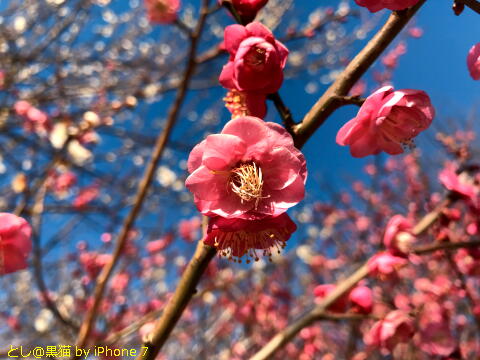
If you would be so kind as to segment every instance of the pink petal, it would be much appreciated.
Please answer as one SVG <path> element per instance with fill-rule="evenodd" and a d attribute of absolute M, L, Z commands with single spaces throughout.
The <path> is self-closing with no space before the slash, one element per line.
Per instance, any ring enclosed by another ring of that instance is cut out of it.
<path fill-rule="evenodd" d="M 212 201 L 220 199 L 226 195 L 227 189 L 228 174 L 215 174 L 210 170 L 206 166 L 202 165 L 191 174 L 186 180 L 185 185 L 199 199 Z"/>
<path fill-rule="evenodd" d="M 230 169 L 240 160 L 245 153 L 246 149 L 246 145 L 244 141 L 237 136 L 226 134 L 215 134 L 207 136 L 206 141 L 205 150 L 203 154 L 203 164 L 211 170 L 220 171 Z"/>
<path fill-rule="evenodd" d="M 249 36 L 247 29 L 241 25 L 235 24 L 226 27 L 224 33 L 224 42 L 225 48 L 231 55 L 235 55 L 242 41 Z"/>

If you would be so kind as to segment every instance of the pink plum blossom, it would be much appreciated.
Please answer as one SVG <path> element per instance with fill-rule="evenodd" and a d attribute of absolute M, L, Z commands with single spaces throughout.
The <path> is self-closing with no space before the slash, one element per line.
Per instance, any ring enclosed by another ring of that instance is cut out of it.
<path fill-rule="evenodd" d="M 381 88 L 368 97 L 360 109 L 356 117 L 345 124 L 339 131 L 336 138 L 338 144 L 344 146 L 350 146 L 350 151 L 353 157 L 363 157 L 368 155 L 377 154 L 384 151 L 392 155 L 403 153 L 402 145 L 410 144 L 413 138 L 431 125 L 435 112 L 427 94 L 423 91 L 407 89 L 395 91 L 390 85 Z"/>
<path fill-rule="evenodd" d="M 32 231 L 30 226 L 25 219 L 9 213 L 0 213 L 0 275 L 4 275 L 28 268 L 27 259 L 32 249 L 31 237 Z"/>
<path fill-rule="evenodd" d="M 277 124 L 266 122 L 254 117 L 241 117 L 228 122 L 220 134 L 210 135 L 193 149 L 188 160 L 188 170 L 190 174 L 186 181 L 186 187 L 193 193 L 196 206 L 202 214 L 209 216 L 217 215 L 230 218 L 258 219 L 270 216 L 278 216 L 302 200 L 304 196 L 307 172 L 305 159 L 301 152 L 294 147 L 293 139 L 284 128 Z"/>
<path fill-rule="evenodd" d="M 377 321 L 365 335 L 364 340 L 367 345 L 379 348 L 383 348 L 392 351 L 398 343 L 407 342 L 415 332 L 413 320 L 407 313 L 400 310 L 396 310 L 388 313 L 384 319 Z"/>
<path fill-rule="evenodd" d="M 415 340 L 420 349 L 429 355 L 447 357 L 455 351 L 457 347 L 457 343 L 450 329 L 450 319 L 447 311 L 444 306 L 443 306 L 436 301 L 431 301 L 422 304 L 422 311 L 419 317 L 419 331 Z"/>
<path fill-rule="evenodd" d="M 360 6 L 366 7 L 371 12 L 377 12 L 383 9 L 396 10 L 403 10 L 410 7 L 414 6 L 420 0 L 354 0 Z"/>
<path fill-rule="evenodd" d="M 467 58 L 467 66 L 471 76 L 474 80 L 480 80 L 480 42 L 476 44 L 472 46 L 472 47 L 469 51 Z"/>
<path fill-rule="evenodd" d="M 201 226 L 201 220 L 199 217 L 195 216 L 190 219 L 181 220 L 178 226 L 178 230 L 181 237 L 186 241 L 190 242 L 194 240 L 197 235 L 197 233 Z"/>
<path fill-rule="evenodd" d="M 177 18 L 177 14 L 180 8 L 181 4 L 181 0 L 145 0 L 145 5 L 147 12 L 148 19 L 151 23 L 164 24 L 168 24 L 174 22 Z"/>
<path fill-rule="evenodd" d="M 315 287 L 313 292 L 316 298 L 316 302 L 320 302 L 326 297 L 335 289 L 336 285 L 332 284 L 322 284 Z M 342 296 L 329 306 L 328 310 L 333 312 L 342 313 L 346 311 L 348 306 L 348 293 Z"/>
<path fill-rule="evenodd" d="M 97 252 L 82 252 L 79 257 L 79 261 L 82 266 L 87 273 L 89 277 L 88 282 L 92 279 L 96 278 L 104 266 L 111 261 L 112 256 L 109 254 L 101 254 Z"/>
<path fill-rule="evenodd" d="M 275 93 L 281 87 L 283 80 L 283 69 L 285 66 L 288 54 L 288 50 L 283 44 L 276 40 L 270 30 L 263 25 L 257 22 L 252 22 L 245 27 L 241 25 L 230 25 L 225 30 L 225 36 L 224 45 L 230 56 L 229 62 L 224 66 L 219 80 L 222 86 L 228 89 L 235 89 L 242 92 L 250 92 L 262 94 L 268 94 Z"/>
<path fill-rule="evenodd" d="M 388 252 L 382 252 L 375 255 L 369 260 L 367 265 L 369 270 L 370 274 L 375 276 L 384 277 L 395 276 L 400 268 L 406 265 L 409 261 L 402 257 L 395 256 Z"/>
<path fill-rule="evenodd" d="M 470 201 L 470 202 L 474 207 L 478 207 L 480 202 L 480 197 L 479 190 L 472 182 L 472 180 L 467 173 L 456 174 L 455 167 L 452 163 L 447 163 L 444 169 L 440 173 L 438 177 L 443 186 L 447 189 L 457 194 Z"/>
<path fill-rule="evenodd" d="M 259 254 L 265 256 L 270 257 L 275 249 L 279 253 L 285 246 L 287 241 L 297 228 L 295 224 L 285 212 L 277 217 L 270 217 L 259 220 L 229 219 L 218 217 L 210 218 L 207 233 L 204 242 L 205 244 L 216 247 L 220 255 L 228 258 L 232 260 L 241 262 L 240 258 L 247 254 L 247 263 L 252 259 L 259 260 Z"/>
<path fill-rule="evenodd" d="M 366 314 L 371 314 L 373 307 L 373 295 L 372 291 L 369 287 L 365 286 L 357 286 L 350 292 L 348 298 L 352 306 L 352 310 L 357 313 Z"/>
<path fill-rule="evenodd" d="M 384 244 L 388 250 L 397 255 L 403 255 L 409 252 L 411 246 L 415 239 L 411 232 L 413 226 L 412 222 L 401 215 L 396 215 L 391 218 L 387 224 L 384 236 Z"/>

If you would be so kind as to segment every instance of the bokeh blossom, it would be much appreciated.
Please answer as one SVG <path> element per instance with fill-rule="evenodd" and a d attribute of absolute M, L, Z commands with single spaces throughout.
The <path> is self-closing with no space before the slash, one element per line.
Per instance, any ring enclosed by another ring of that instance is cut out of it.
<path fill-rule="evenodd" d="M 0 213 L 0 275 L 4 275 L 28 268 L 27 260 L 32 248 L 31 237 L 32 231 L 30 226 L 25 219 L 9 213 Z"/>
<path fill-rule="evenodd" d="M 387 224 L 384 236 L 384 244 L 388 250 L 397 255 L 403 255 L 408 253 L 415 239 L 414 235 L 411 232 L 413 226 L 412 222 L 401 215 L 396 215 L 391 218 Z"/>
<path fill-rule="evenodd" d="M 400 343 L 409 341 L 415 332 L 413 319 L 405 312 L 400 310 L 396 310 L 388 313 L 385 318 L 375 323 L 369 331 L 365 334 L 364 339 L 365 343 L 370 346 L 387 349 L 391 351 Z"/>
<path fill-rule="evenodd" d="M 160 24 L 166 24 L 171 23 L 176 20 L 178 11 L 179 11 L 181 4 L 181 0 L 145 0 L 145 6 L 147 11 L 147 15 L 150 22 Z"/>

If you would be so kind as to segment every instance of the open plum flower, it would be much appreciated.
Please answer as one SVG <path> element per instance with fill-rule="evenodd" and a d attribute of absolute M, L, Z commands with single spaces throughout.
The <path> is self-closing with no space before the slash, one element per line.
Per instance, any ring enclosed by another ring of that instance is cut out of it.
<path fill-rule="evenodd" d="M 404 145 L 410 145 L 414 137 L 429 127 L 434 117 L 435 112 L 428 95 L 424 92 L 419 90 L 405 89 L 396 91 L 390 86 L 385 86 L 376 91 L 365 100 L 356 117 L 345 124 L 337 133 L 336 142 L 343 146 L 350 146 L 350 151 L 353 157 L 362 157 L 379 153 L 384 151 L 391 155 L 402 154 Z"/>
<path fill-rule="evenodd" d="M 396 10 L 403 10 L 413 6 L 418 3 L 419 0 L 354 0 L 360 6 L 366 7 L 371 12 L 377 12 L 383 9 Z"/>
<path fill-rule="evenodd" d="M 285 212 L 277 217 L 270 217 L 260 220 L 228 219 L 221 217 L 216 217 L 210 218 L 206 237 L 203 243 L 215 247 L 220 255 L 228 258 L 231 260 L 241 262 L 241 258 L 247 254 L 247 264 L 251 259 L 258 261 L 260 255 L 270 257 L 275 250 L 279 253 L 286 245 L 287 241 L 297 228 L 295 224 Z"/>
<path fill-rule="evenodd" d="M 0 213 L 0 275 L 4 275 L 28 268 L 27 259 L 32 249 L 31 236 L 32 231 L 30 226 L 26 220 L 13 214 L 5 213 Z"/>
<path fill-rule="evenodd" d="M 414 321 L 409 315 L 409 314 L 400 310 L 395 310 L 388 313 L 384 319 L 377 321 L 365 335 L 364 338 L 364 342 L 369 346 L 387 349 L 391 351 L 400 343 L 408 342 L 415 333 Z"/>
<path fill-rule="evenodd" d="M 415 236 L 412 234 L 413 224 L 410 220 L 401 215 L 394 215 L 389 221 L 386 227 L 383 241 L 385 246 L 393 255 L 402 256 L 408 254 L 415 240 Z"/>
<path fill-rule="evenodd" d="M 168 24 L 174 22 L 177 18 L 177 14 L 180 8 L 181 4 L 181 0 L 145 0 L 145 8 L 146 6 L 148 20 L 152 23 L 163 24 Z"/>
<path fill-rule="evenodd" d="M 274 93 L 281 87 L 283 80 L 283 69 L 285 66 L 288 54 L 288 49 L 280 42 L 275 39 L 271 31 L 263 25 L 257 22 L 249 23 L 246 27 L 239 25 L 230 25 L 225 30 L 225 38 L 224 42 L 225 48 L 230 54 L 229 62 L 224 66 L 219 80 L 222 86 L 229 89 L 235 89 L 242 92 L 251 92 L 263 94 L 269 94 Z"/>
<path fill-rule="evenodd" d="M 254 117 L 240 117 L 228 122 L 221 133 L 209 136 L 192 150 L 188 160 L 188 170 L 191 174 L 186 181 L 186 186 L 194 195 L 195 203 L 202 214 L 209 216 L 217 215 L 228 218 L 240 218 L 254 220 L 281 214 L 304 198 L 307 173 L 305 158 L 301 152 L 294 147 L 293 140 L 286 130 L 278 124 L 266 122 Z"/>

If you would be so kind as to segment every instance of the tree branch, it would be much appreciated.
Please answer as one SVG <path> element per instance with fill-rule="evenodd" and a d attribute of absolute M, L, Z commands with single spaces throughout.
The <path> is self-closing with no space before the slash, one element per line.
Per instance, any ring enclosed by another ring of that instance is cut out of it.
<path fill-rule="evenodd" d="M 457 2 L 464 4 L 472 10 L 479 14 L 480 14 L 480 2 L 479 2 L 475 0 L 457 0 Z"/>

